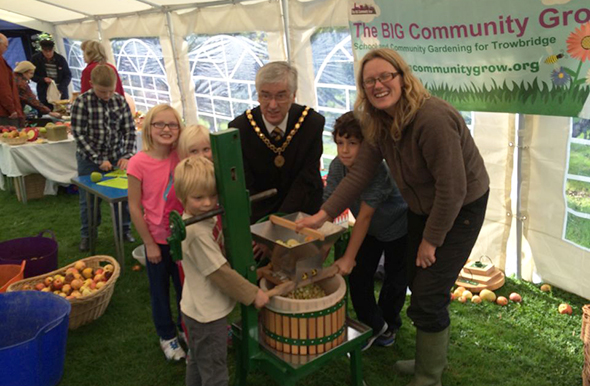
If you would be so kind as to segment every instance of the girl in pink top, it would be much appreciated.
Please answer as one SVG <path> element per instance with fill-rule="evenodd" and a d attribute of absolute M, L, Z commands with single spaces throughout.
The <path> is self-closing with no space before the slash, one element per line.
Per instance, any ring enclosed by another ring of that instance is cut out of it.
<path fill-rule="evenodd" d="M 178 312 L 180 316 L 180 301 L 182 290 L 178 269 L 170 254 L 170 249 L 166 239 L 171 235 L 168 222 L 170 211 L 175 210 L 182 213 L 182 205 L 176 197 L 173 185 L 173 172 L 179 161 L 175 148 L 182 128 L 182 121 L 177 111 L 168 105 L 162 104 L 152 108 L 146 115 L 143 128 L 143 150 L 132 157 L 127 167 L 129 208 L 132 220 L 145 245 L 146 255 L 146 266 L 149 279 L 153 321 L 160 339 L 160 345 L 168 360 L 182 360 L 186 354 L 178 342 L 177 331 L 182 331 L 180 318 L 175 322 L 171 314 L 169 290 L 171 277 L 175 289 Z"/>

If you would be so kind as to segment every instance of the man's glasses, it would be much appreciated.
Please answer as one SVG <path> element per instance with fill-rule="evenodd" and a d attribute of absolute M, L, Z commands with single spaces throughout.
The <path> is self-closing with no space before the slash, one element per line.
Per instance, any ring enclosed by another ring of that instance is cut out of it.
<path fill-rule="evenodd" d="M 156 122 L 152 122 L 152 127 L 154 127 L 157 129 L 162 130 L 167 126 L 170 130 L 174 131 L 179 129 L 179 124 L 175 123 Z"/>
<path fill-rule="evenodd" d="M 282 92 L 275 95 L 264 93 L 259 94 L 259 100 L 263 102 L 267 102 L 267 103 L 273 100 L 273 99 L 278 103 L 283 103 L 288 101 L 292 94 L 284 92 Z"/>
<path fill-rule="evenodd" d="M 401 73 L 397 72 L 385 72 L 380 75 L 380 76 L 373 78 L 368 78 L 364 80 L 363 81 L 363 86 L 366 88 L 371 88 L 375 86 L 377 81 L 378 81 L 382 84 L 383 84 L 392 80 L 396 78 Z"/>

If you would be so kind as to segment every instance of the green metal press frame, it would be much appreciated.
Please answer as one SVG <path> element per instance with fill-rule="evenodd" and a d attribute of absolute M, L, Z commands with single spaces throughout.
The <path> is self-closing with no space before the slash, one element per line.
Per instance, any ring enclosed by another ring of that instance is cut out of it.
<path fill-rule="evenodd" d="M 172 255 L 176 261 L 182 258 L 181 242 L 186 236 L 186 226 L 222 213 L 226 253 L 226 257 L 234 269 L 253 284 L 257 282 L 256 265 L 251 248 L 250 217 L 251 212 L 250 199 L 245 182 L 239 132 L 233 128 L 222 132 L 211 134 L 211 140 L 220 208 L 205 214 L 184 220 L 176 213 L 171 215 L 172 234 L 169 239 Z M 294 386 L 297 381 L 319 369 L 337 356 L 348 354 L 350 358 L 352 386 L 360 386 L 364 384 L 362 375 L 361 352 L 362 345 L 371 335 L 372 330 L 355 321 L 347 319 L 347 325 L 359 325 L 360 329 L 354 330 L 349 326 L 345 342 L 323 354 L 315 356 L 304 364 L 294 364 L 282 359 L 280 354 L 261 346 L 259 342 L 259 312 L 252 306 L 241 305 L 241 322 L 232 325 L 237 364 L 234 384 L 238 386 L 246 386 L 248 373 L 254 370 L 261 370 L 267 373 L 281 385 Z"/>

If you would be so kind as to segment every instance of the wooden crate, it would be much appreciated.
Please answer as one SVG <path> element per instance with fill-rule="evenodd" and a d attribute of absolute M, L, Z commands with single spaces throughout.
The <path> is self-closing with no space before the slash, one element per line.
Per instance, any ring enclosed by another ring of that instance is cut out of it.
<path fill-rule="evenodd" d="M 44 194 L 46 179 L 40 174 L 31 174 L 24 177 L 26 200 L 38 199 L 43 198 Z M 20 184 L 15 183 L 15 189 L 18 201 L 23 201 L 23 198 L 21 192 Z"/>

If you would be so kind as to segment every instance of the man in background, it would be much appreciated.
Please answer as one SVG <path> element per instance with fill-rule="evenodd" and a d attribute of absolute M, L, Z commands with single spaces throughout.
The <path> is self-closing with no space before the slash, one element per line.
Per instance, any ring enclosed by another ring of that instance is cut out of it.
<path fill-rule="evenodd" d="M 6 51 L 7 51 L 9 43 L 6 35 L 0 34 L 0 110 L 0 125 L 12 126 L 19 127 L 19 119 L 25 120 L 21 105 L 17 86 L 14 78 L 12 69 L 3 56 Z"/>
<path fill-rule="evenodd" d="M 40 101 L 53 110 L 53 105 L 47 101 L 47 94 L 48 88 L 52 81 L 55 81 L 57 87 L 61 94 L 61 99 L 69 99 L 68 87 L 72 78 L 70 69 L 66 60 L 63 56 L 54 51 L 55 43 L 51 40 L 40 40 L 41 51 L 33 55 L 31 61 L 36 67 L 35 73 L 32 79 L 37 85 L 37 95 Z"/>

